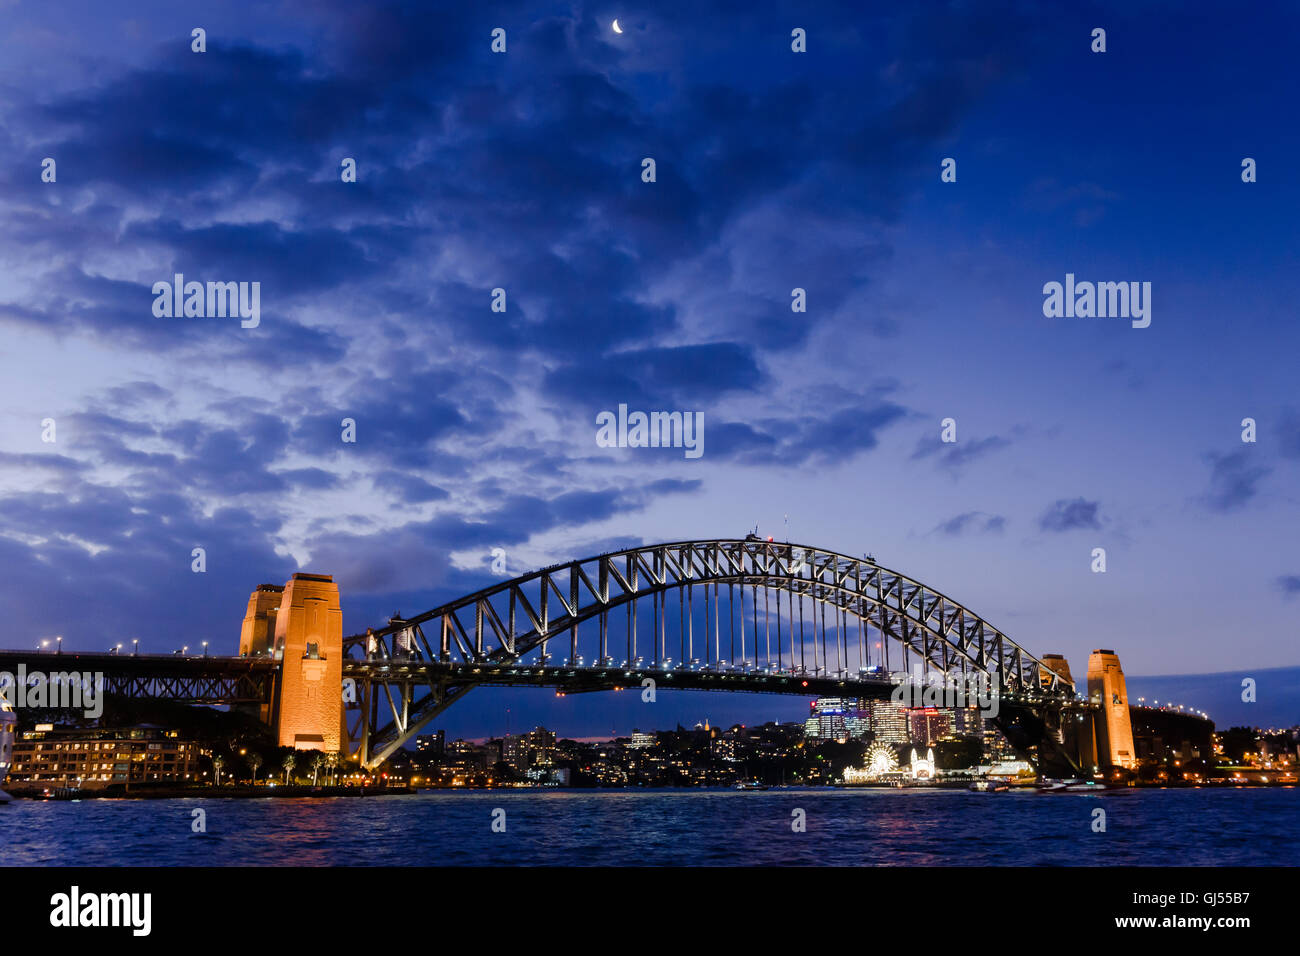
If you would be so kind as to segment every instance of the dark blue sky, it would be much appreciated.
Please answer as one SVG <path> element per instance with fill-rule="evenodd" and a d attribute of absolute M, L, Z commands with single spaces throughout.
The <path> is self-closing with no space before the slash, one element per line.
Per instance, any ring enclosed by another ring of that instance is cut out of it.
<path fill-rule="evenodd" d="M 1295 7 L 1125 3 L 1049 11 L 1024 3 L 913 3 L 873 12 L 853 3 L 460 4 L 236 3 L 18 4 L 0 10 L 0 216 L 0 597 L 12 646 L 62 634 L 68 647 L 98 649 L 135 637 L 157 652 L 205 640 L 233 650 L 249 590 L 303 569 L 337 575 L 349 632 L 483 586 L 497 546 L 514 572 L 632 542 L 737 535 L 752 527 L 854 554 L 864 552 L 961 600 L 1034 652 L 1065 652 L 1079 672 L 1093 646 L 1116 647 L 1129 674 L 1202 673 L 1295 665 L 1300 566 L 1295 547 L 1300 408 L 1294 383 L 1297 297 Z M 455 710 L 459 731 L 476 735 L 543 719 L 575 736 L 705 717 L 717 723 L 802 714 L 806 702 L 694 696 L 645 719 L 614 700 L 478 692 Z M 595 415 L 619 406 L 705 413 L 705 455 L 596 446 Z M 178 271 L 192 279 L 261 282 L 261 321 L 153 317 L 151 286 Z M 1152 322 L 1044 317 L 1042 287 L 1065 278 L 1152 283 Z M 941 419 L 957 420 L 958 443 L 939 443 Z M 342 158 L 357 159 L 358 183 L 339 182 Z M 357 444 L 339 441 L 341 418 L 357 420 Z M 191 548 L 207 549 L 207 573 L 191 574 Z M 1240 441 L 1242 418 L 1258 420 L 1258 443 Z M 489 51 L 492 28 L 507 29 L 507 53 Z M 807 30 L 808 53 L 790 52 L 792 28 Z M 1092 28 L 1107 29 L 1107 53 L 1090 52 Z M 40 182 L 42 158 L 57 159 L 57 183 Z M 790 312 L 793 287 L 807 289 L 808 312 Z M 942 158 L 957 159 L 957 182 L 940 183 Z M 1258 161 L 1258 183 L 1241 182 L 1242 158 Z M 190 29 L 202 26 L 208 52 L 190 52 Z M 656 158 L 658 182 L 640 181 L 644 156 Z M 496 286 L 508 290 L 504 315 L 488 308 Z M 1090 572 L 1095 547 L 1107 549 L 1107 573 Z M 57 441 L 41 442 L 45 418 L 56 419 Z"/>

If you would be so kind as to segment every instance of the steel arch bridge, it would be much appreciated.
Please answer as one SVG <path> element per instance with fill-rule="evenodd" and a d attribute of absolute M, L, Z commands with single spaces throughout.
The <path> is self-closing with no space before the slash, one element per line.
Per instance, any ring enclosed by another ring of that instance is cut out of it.
<path fill-rule="evenodd" d="M 906 671 L 965 679 L 983 675 L 999 690 L 1007 718 L 999 725 L 1034 743 L 1055 737 L 1063 711 L 1088 708 L 1071 683 L 971 610 L 935 589 L 865 558 L 751 536 L 745 539 L 694 540 L 642 546 L 554 565 L 494 585 L 410 618 L 393 617 L 386 626 L 344 638 L 343 677 L 357 689 L 347 711 L 349 737 L 362 766 L 376 767 L 438 715 L 479 684 L 538 685 L 573 692 L 620 689 L 651 678 L 661 687 L 880 698 L 889 696 Z M 669 609 L 669 592 L 677 592 L 677 609 Z"/>

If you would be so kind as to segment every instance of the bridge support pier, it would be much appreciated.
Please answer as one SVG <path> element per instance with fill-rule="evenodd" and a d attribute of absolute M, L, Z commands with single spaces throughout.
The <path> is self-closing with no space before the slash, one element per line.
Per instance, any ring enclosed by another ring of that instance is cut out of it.
<path fill-rule="evenodd" d="M 278 746 L 333 752 L 341 749 L 345 729 L 342 696 L 342 623 L 338 586 L 329 575 L 295 573 L 283 588 L 264 584 L 252 593 L 241 633 L 240 654 L 248 656 L 270 655 L 282 662 L 272 700 L 260 709 L 261 720 L 271 726 Z"/>
<path fill-rule="evenodd" d="M 1136 766 L 1136 757 L 1126 684 L 1118 657 L 1113 650 L 1097 649 L 1090 654 L 1088 672 L 1088 694 L 1101 708 L 1095 717 L 1096 737 L 1096 748 L 1101 765 L 1131 769 Z"/>

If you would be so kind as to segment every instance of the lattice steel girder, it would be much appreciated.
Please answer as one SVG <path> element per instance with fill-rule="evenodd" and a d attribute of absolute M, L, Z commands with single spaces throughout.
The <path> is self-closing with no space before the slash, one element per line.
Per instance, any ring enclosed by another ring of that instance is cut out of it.
<path fill-rule="evenodd" d="M 145 699 L 151 698 L 202 704 L 261 703 L 270 702 L 280 662 L 266 657 L 254 658 L 190 655 L 139 655 L 93 652 L 42 653 L 0 649 L 0 672 L 16 675 L 24 672 L 29 675 L 44 674 L 52 678 L 65 672 L 102 678 L 105 693 Z"/>
<path fill-rule="evenodd" d="M 713 539 L 649 545 L 556 565 L 500 583 L 385 628 L 346 638 L 345 646 L 354 657 L 372 640 L 382 647 L 377 656 L 393 656 L 386 640 L 399 631 L 438 619 L 444 636 L 438 656 L 421 638 L 419 643 L 427 659 L 446 659 L 453 653 L 446 635 L 452 635 L 461 660 L 471 662 L 516 659 L 538 648 L 545 654 L 547 642 L 587 620 L 643 597 L 699 583 L 714 582 L 787 590 L 844 609 L 870 623 L 929 665 L 944 669 L 957 666 L 996 672 L 1005 687 L 1038 686 L 1040 673 L 1047 679 L 1046 692 L 1068 696 L 1074 689 L 1040 661 L 967 608 L 936 590 L 873 562 L 803 545 L 752 540 Z M 496 602 L 509 602 L 510 617 L 521 608 L 532 629 L 519 635 L 502 624 Z M 558 600 L 561 616 L 551 617 L 551 600 Z"/>
<path fill-rule="evenodd" d="M 392 679 L 362 675 L 356 677 L 361 689 L 359 703 L 360 719 L 357 725 L 350 725 L 350 737 L 359 742 L 355 754 L 363 767 L 370 769 L 381 763 L 417 733 L 431 720 L 461 698 L 479 682 L 471 680 L 458 680 L 445 675 L 432 678 L 427 674 L 415 675 L 408 670 Z M 381 689 L 390 706 L 390 719 L 379 727 L 371 715 L 378 712 L 372 707 Z M 414 696 L 417 687 L 428 692 L 421 698 Z M 394 700 L 394 690 L 403 703 L 400 709 Z M 429 668 L 457 666 L 429 664 Z"/>
<path fill-rule="evenodd" d="M 366 635 L 349 636 L 344 642 L 351 650 L 371 636 L 379 639 L 439 617 L 449 624 L 462 660 L 475 661 L 521 656 L 590 618 L 648 594 L 710 581 L 782 589 L 840 606 L 871 623 L 889 622 L 880 610 L 889 607 L 923 631 L 914 636 L 903 628 L 880 630 L 937 666 L 962 662 L 983 670 L 997 670 L 1004 684 L 1035 684 L 1042 671 L 1048 675 L 1048 692 L 1068 693 L 1074 690 L 1037 659 L 949 596 L 872 562 L 788 542 L 709 540 L 646 546 L 561 564 L 512 579 Z M 504 626 L 493 601 L 506 596 L 511 610 L 522 609 L 533 629 L 518 636 Z M 557 600 L 564 613 L 551 619 L 550 600 Z M 537 587 L 538 612 L 525 589 Z M 461 615 L 473 609 L 473 622 L 467 626 Z M 425 656 L 434 657 L 432 650 L 424 643 Z"/>
<path fill-rule="evenodd" d="M 139 699 L 158 699 L 199 704 L 265 703 L 271 699 L 271 687 L 274 677 L 269 672 L 253 675 L 139 675 L 105 674 L 104 689 L 106 693 Z"/>

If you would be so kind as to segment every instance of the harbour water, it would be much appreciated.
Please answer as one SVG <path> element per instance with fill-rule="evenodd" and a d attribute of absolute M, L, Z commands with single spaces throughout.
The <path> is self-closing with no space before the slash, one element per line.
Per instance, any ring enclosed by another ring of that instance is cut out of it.
<path fill-rule="evenodd" d="M 1300 822 L 1300 788 L 1144 790 L 1112 794 L 1051 795 L 934 790 L 790 789 L 755 792 L 712 790 L 553 790 L 450 792 L 358 798 L 221 800 L 217 799 L 48 801 L 17 800 L 0 808 L 0 865 L 304 865 L 1007 865 L 1300 865 L 1300 846 L 1293 837 Z M 1105 832 L 1095 832 L 1095 808 L 1105 809 Z M 492 831 L 497 809 L 504 810 L 505 832 Z M 798 809 L 806 816 L 806 832 L 793 832 Z M 207 832 L 194 832 L 199 809 Z"/>

